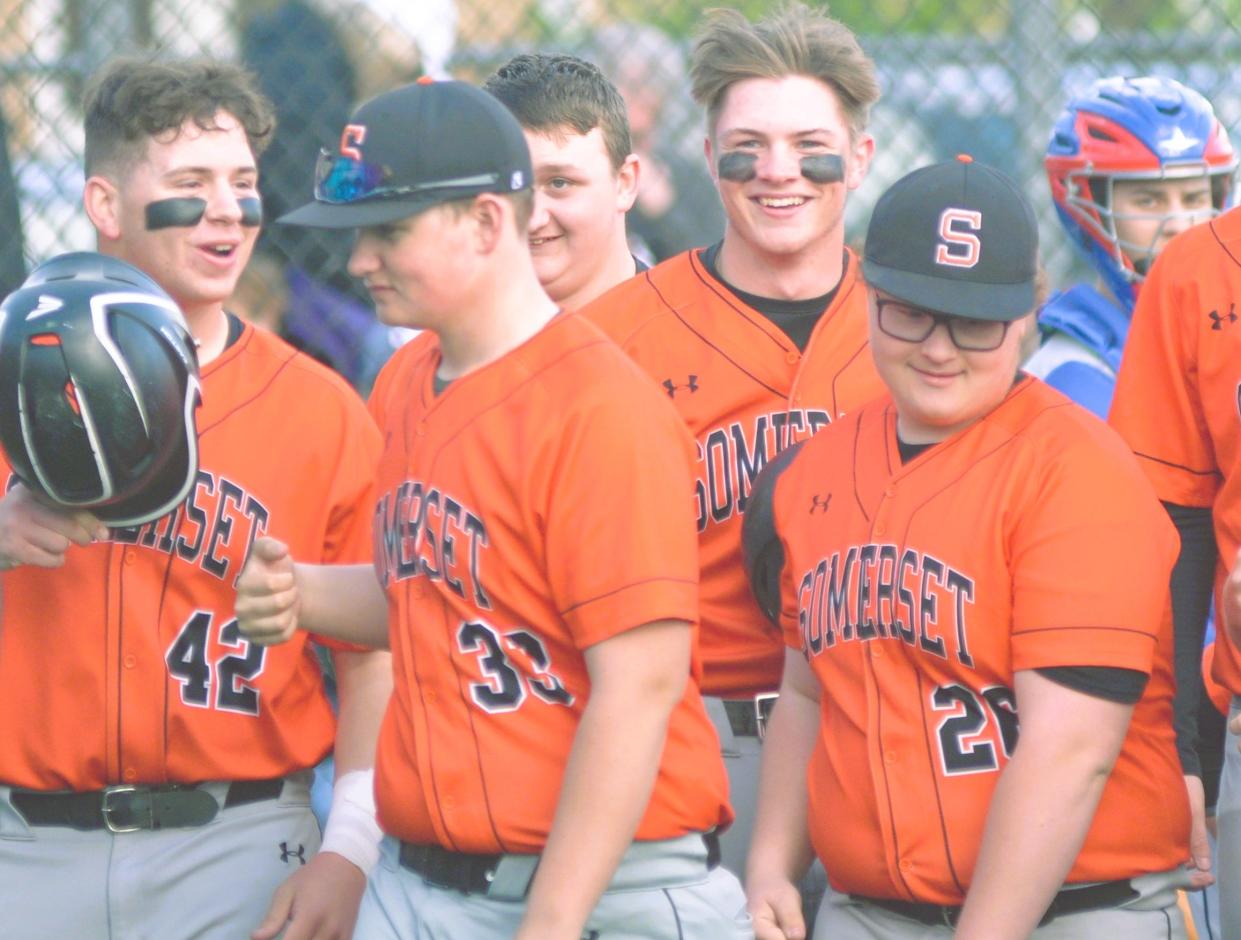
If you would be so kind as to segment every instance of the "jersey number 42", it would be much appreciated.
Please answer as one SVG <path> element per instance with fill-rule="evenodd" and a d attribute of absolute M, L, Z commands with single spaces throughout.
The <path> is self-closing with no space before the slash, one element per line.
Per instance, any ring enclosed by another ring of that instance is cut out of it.
<path fill-rule="evenodd" d="M 213 661 L 209 657 L 214 616 L 210 611 L 196 611 L 186 622 L 169 648 L 165 660 L 169 673 L 181 683 L 181 700 L 187 705 L 253 715 L 259 714 L 259 691 L 247 683 L 260 675 L 264 666 L 266 648 L 249 642 L 241 633 L 235 618 L 226 621 L 220 626 L 217 645 L 236 650 Z"/>

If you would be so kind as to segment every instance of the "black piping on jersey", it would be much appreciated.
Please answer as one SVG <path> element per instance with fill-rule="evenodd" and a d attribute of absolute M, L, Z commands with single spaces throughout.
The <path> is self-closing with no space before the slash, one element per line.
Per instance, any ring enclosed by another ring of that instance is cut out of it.
<path fill-rule="evenodd" d="M 252 402 L 266 394 L 289 366 L 300 357 L 310 359 L 302 353 L 293 350 L 274 370 L 266 383 L 261 387 L 255 390 L 246 398 L 221 415 L 216 421 L 204 427 L 198 427 L 199 438 L 221 425 L 238 412 L 249 406 Z M 251 341 L 247 338 L 246 345 Z"/>
<path fill-rule="evenodd" d="M 592 339 L 562 352 L 559 356 L 541 365 L 539 371 L 530 373 L 493 403 L 471 414 L 457 426 L 453 433 L 444 439 L 445 445 L 453 441 L 478 418 L 492 410 L 508 405 L 514 394 L 526 385 L 539 380 L 542 372 L 548 370 L 567 357 L 599 345 L 612 346 L 617 345 L 605 336 L 597 339 Z M 420 398 L 420 402 L 425 409 L 423 420 L 427 419 L 461 388 L 467 386 L 475 376 L 488 370 L 493 363 L 488 363 L 478 369 L 454 379 L 441 395 L 434 396 L 428 400 Z M 404 394 L 402 389 L 391 389 L 389 399 Z M 559 318 L 558 314 L 544 329 L 551 328 Z M 410 452 L 410 442 L 406 440 L 406 453 Z M 577 315 L 570 312 L 562 315 L 568 317 Z"/>
<path fill-rule="evenodd" d="M 718 268 L 718 258 L 723 242 L 717 242 L 702 250 L 700 257 L 703 267 L 718 281 L 730 290 L 738 299 L 763 316 L 781 331 L 804 354 L 820 319 L 832 304 L 849 270 L 849 252 L 842 249 L 842 265 L 840 278 L 830 290 L 813 298 L 787 300 L 756 294 L 731 284 L 723 277 Z"/>
<path fill-rule="evenodd" d="M 299 354 L 295 353 L 278 365 L 267 383 L 252 395 L 222 415 L 214 423 L 198 428 L 201 454 L 201 439 L 209 432 L 222 424 L 267 391 L 288 365 Z M 177 551 L 170 551 L 161 586 L 155 622 L 157 631 L 163 622 L 163 612 L 171 577 L 172 568 L 178 556 Z M 118 673 L 118 708 L 116 754 L 118 771 L 123 767 L 123 715 L 125 710 L 121 707 L 124 685 Z M 163 759 L 167 768 L 169 741 L 170 704 L 169 683 L 163 683 Z M 237 316 L 226 312 L 228 327 L 225 350 L 235 345 L 244 334 L 245 324 Z M 164 537 L 175 542 L 186 516 L 183 502 L 175 510 L 175 517 L 169 526 L 169 533 Z M 121 617 L 118 641 L 124 647 L 125 618 Z M 120 595 L 117 602 L 123 606 L 124 578 L 117 589 Z M 118 671 L 123 669 L 118 658 Z M 160 642 L 165 645 L 164 638 L 160 636 Z"/>
<path fill-rule="evenodd" d="M 1218 220 L 1211 220 L 1209 224 L 1211 234 L 1218 246 L 1236 266 L 1241 267 L 1241 260 L 1231 250 L 1225 242 L 1221 239 L 1217 228 L 1218 224 Z"/>
<path fill-rule="evenodd" d="M 158 640 L 164 650 L 168 648 L 166 637 L 158 636 L 159 628 L 164 623 L 164 606 L 171 578 L 172 568 L 178 556 L 177 551 L 169 551 L 161 587 L 155 622 Z M 163 682 L 163 756 L 166 772 L 170 735 L 170 705 L 169 682 Z M 174 545 L 179 537 L 181 528 L 186 516 L 183 502 L 175 509 L 175 517 L 169 527 L 171 531 L 169 535 Z M 120 649 L 124 649 L 124 617 L 121 621 Z M 118 770 L 122 765 L 121 758 L 121 737 L 118 733 Z M 180 626 L 174 623 L 173 630 L 179 632 Z M 122 577 L 120 591 L 122 595 L 124 581 Z M 123 688 L 118 675 L 118 689 Z M 123 596 L 119 601 L 123 606 Z M 120 714 L 125 713 L 122 707 Z M 118 668 L 122 667 L 119 660 Z"/>
<path fill-rule="evenodd" d="M 1197 470 L 1172 461 L 1165 460 L 1140 451 L 1134 451 L 1135 455 L 1139 457 L 1161 465 L 1177 469 L 1196 476 L 1213 476 L 1218 475 L 1218 470 Z"/>
<path fill-rule="evenodd" d="M 672 304 L 650 277 L 649 273 L 645 275 L 647 281 L 665 307 L 690 332 L 699 338 L 703 344 L 714 350 L 740 372 L 773 395 L 787 400 L 787 393 L 771 386 L 756 376 L 748 369 L 730 356 L 714 342 L 701 332 L 682 315 L 680 310 Z M 701 282 L 710 289 L 731 308 L 740 314 L 744 320 L 765 336 L 768 341 L 775 342 L 771 337 L 745 317 L 744 312 L 712 284 L 704 279 L 691 263 L 691 269 Z"/>
<path fill-rule="evenodd" d="M 560 611 L 562 616 L 587 605 L 608 597 L 614 596 L 635 587 L 646 584 L 658 582 L 692 584 L 696 584 L 697 582 L 684 579 L 658 578 L 647 578 L 626 584 L 612 590 L 580 601 Z"/>
<path fill-rule="evenodd" d="M 916 673 L 918 681 L 918 699 L 924 734 L 922 735 L 932 782 L 934 786 L 945 861 L 955 886 L 962 895 L 967 894 L 967 888 L 963 883 L 955 867 L 952 848 L 945 814 L 941 789 L 941 776 L 936 770 L 936 758 L 933 752 L 926 711 L 927 689 L 923 682 L 930 678 L 921 673 Z M 885 784 L 889 778 L 885 764 Z M 877 683 L 877 678 L 873 674 L 873 664 L 867 664 L 872 666 L 872 677 Z M 880 711 L 882 711 L 882 699 L 880 699 Z"/>
<path fill-rule="evenodd" d="M 862 429 L 862 421 L 858 420 L 854 422 L 854 437 L 852 446 L 853 456 L 853 470 L 852 474 L 854 482 L 853 492 L 857 506 L 868 525 L 871 521 L 858 488 L 858 481 L 860 477 L 860 449 L 858 443 Z M 890 453 L 888 453 L 887 435 L 885 433 L 884 437 L 885 449 L 885 457 L 889 462 L 884 466 L 890 466 Z M 880 415 L 886 424 L 887 409 Z"/>
<path fill-rule="evenodd" d="M 454 431 L 444 439 L 444 446 L 437 448 L 428 470 L 428 476 L 432 476 L 438 459 L 444 448 L 482 415 L 508 404 L 516 392 L 527 384 L 540 380 L 542 373 L 562 360 L 598 345 L 614 345 L 610 339 L 602 337 L 565 350 L 554 359 L 543 364 L 539 371 L 531 373 L 510 389 L 504 397 L 473 414 L 457 425 Z M 455 665 L 457 686 L 470 723 L 470 731 L 476 754 L 476 769 L 488 822 L 497 843 L 505 854 L 511 851 L 499 833 L 489 799 L 489 787 L 481 755 L 481 744 L 474 720 L 474 708 L 466 696 L 465 686 L 471 680 Z M 479 370 L 456 379 L 442 394 L 427 401 L 419 397 L 424 410 L 423 421 L 461 388 L 467 387 L 472 377 L 484 370 Z M 436 779 L 436 760 L 429 761 L 435 798 L 433 811 L 438 814 L 454 850 L 460 850 L 445 816 Z M 410 668 L 418 682 L 420 704 L 429 741 L 430 732 L 423 682 L 413 661 Z M 403 444 L 406 455 L 412 451 L 408 423 L 403 432 Z M 449 633 L 448 644 L 450 649 L 455 649 L 454 627 L 444 617 L 444 622 Z M 405 585 L 407 610 L 409 605 L 408 593 L 417 579 L 410 579 Z M 410 655 L 413 659 L 413 644 L 409 644 Z M 554 326 L 559 314 L 548 326 Z"/>
<path fill-rule="evenodd" d="M 675 923 L 677 940 L 684 940 L 684 933 L 682 923 L 675 902 L 668 888 L 660 888 L 661 892 L 667 900 L 670 906 Z"/>
<path fill-rule="evenodd" d="M 923 684 L 926 677 L 918 673 L 919 693 L 919 707 L 922 718 L 923 738 L 935 791 L 946 862 L 954 882 L 961 893 L 965 895 L 965 887 L 962 883 L 953 864 L 952 853 L 940 789 L 940 777 L 935 771 L 934 756 L 931 752 L 931 735 L 926 713 L 926 696 Z M 969 474 L 1006 447 L 1014 443 L 1018 435 L 1014 432 L 999 442 L 995 448 L 982 455 L 965 468 L 956 476 L 935 492 L 927 495 L 920 505 L 908 514 L 905 531 L 901 533 L 900 541 L 902 548 L 906 545 L 909 528 L 914 522 L 919 512 L 945 492 L 957 486 Z M 892 829 L 895 857 L 899 858 L 899 842 L 887 765 L 883 769 L 885 790 Z M 934 460 L 936 455 L 948 452 L 957 445 L 961 437 L 954 435 L 939 446 L 925 451 L 914 460 Z M 855 484 L 854 488 L 859 507 L 865 513 L 857 487 L 860 453 L 855 432 L 854 446 L 853 473 Z M 880 696 L 876 710 L 876 722 L 880 732 L 879 737 L 882 741 L 883 700 Z M 1111 630 L 1138 634 L 1144 637 L 1149 637 L 1144 632 L 1124 627 L 1092 627 L 1092 629 Z M 1022 634 L 1063 630 L 1071 627 L 1058 627 L 1021 631 Z M 884 437 L 889 467 L 891 458 L 889 436 L 885 433 Z M 868 660 L 867 667 L 873 681 L 877 682 L 872 662 Z M 882 411 L 882 420 L 886 423 L 891 412 L 891 405 Z M 904 476 L 905 466 L 903 463 L 891 476 Z M 902 883 L 910 890 L 898 866 L 897 871 Z M 1051 408 L 1069 407 L 1065 404 L 1051 406 Z M 861 421 L 857 421 L 857 429 L 860 434 Z M 912 897 L 918 896 L 910 891 Z"/>
<path fill-rule="evenodd" d="M 892 834 L 892 858 L 895 860 L 900 858 L 900 827 L 896 824 L 895 811 L 892 799 L 888 766 L 885 762 L 883 769 L 884 795 L 887 803 L 890 829 Z M 907 882 L 898 862 L 896 866 L 897 876 L 905 890 L 911 898 L 919 897 Z M 882 726 L 883 722 L 883 713 L 881 697 L 876 712 L 876 725 L 879 741 L 883 740 Z M 866 667 L 872 680 L 876 680 L 873 663 L 867 656 Z"/>

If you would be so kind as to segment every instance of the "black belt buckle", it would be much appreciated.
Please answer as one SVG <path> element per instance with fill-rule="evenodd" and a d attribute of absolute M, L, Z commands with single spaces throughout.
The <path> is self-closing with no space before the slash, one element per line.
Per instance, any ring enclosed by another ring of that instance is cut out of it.
<path fill-rule="evenodd" d="M 101 814 L 105 827 L 113 833 L 124 833 L 137 831 L 144 828 L 155 829 L 154 807 L 149 792 L 144 794 L 145 800 L 139 798 L 139 787 L 132 785 L 117 785 L 104 788 L 101 792 Z M 135 803 L 145 803 L 146 820 L 124 824 L 116 822 L 113 817 L 113 813 L 127 813 L 132 821 L 134 817 Z"/>

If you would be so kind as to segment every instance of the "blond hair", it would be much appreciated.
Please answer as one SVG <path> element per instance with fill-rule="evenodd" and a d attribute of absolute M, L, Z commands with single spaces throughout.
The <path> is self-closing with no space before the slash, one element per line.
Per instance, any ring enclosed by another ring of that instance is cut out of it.
<path fill-rule="evenodd" d="M 880 96 L 873 61 L 865 54 L 851 30 L 839 21 L 800 3 L 787 3 L 767 18 L 753 24 L 739 11 L 728 9 L 708 10 L 691 50 L 691 91 L 696 102 L 706 109 L 708 129 L 712 136 L 728 89 L 737 82 L 754 78 L 781 78 L 798 75 L 820 80 L 835 92 L 854 137 L 865 131 L 871 106 Z"/>

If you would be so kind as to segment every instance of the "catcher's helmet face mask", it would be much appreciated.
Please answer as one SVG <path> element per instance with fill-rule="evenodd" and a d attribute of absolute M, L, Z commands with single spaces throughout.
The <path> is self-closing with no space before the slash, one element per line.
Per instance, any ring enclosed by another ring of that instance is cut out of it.
<path fill-rule="evenodd" d="M 91 251 L 58 256 L 40 266 L 0 306 L 0 441 L 19 480 L 46 499 L 65 508 L 86 509 L 111 527 L 134 526 L 165 516 L 185 499 L 197 476 L 198 460 L 195 410 L 200 401 L 198 366 L 192 337 L 179 307 L 152 279 L 126 263 Z"/>
<path fill-rule="evenodd" d="M 1207 180 L 1211 190 L 1211 207 L 1191 212 L 1193 224 L 1213 217 L 1229 205 L 1237 154 L 1206 98 L 1171 78 L 1107 78 L 1096 81 L 1087 91 L 1071 100 L 1054 125 L 1044 162 L 1059 220 L 1120 302 L 1130 309 L 1161 238 L 1162 225 L 1146 244 L 1127 243 L 1118 232 L 1114 188 L 1117 181 Z M 1163 225 L 1185 213 L 1162 214 Z"/>

